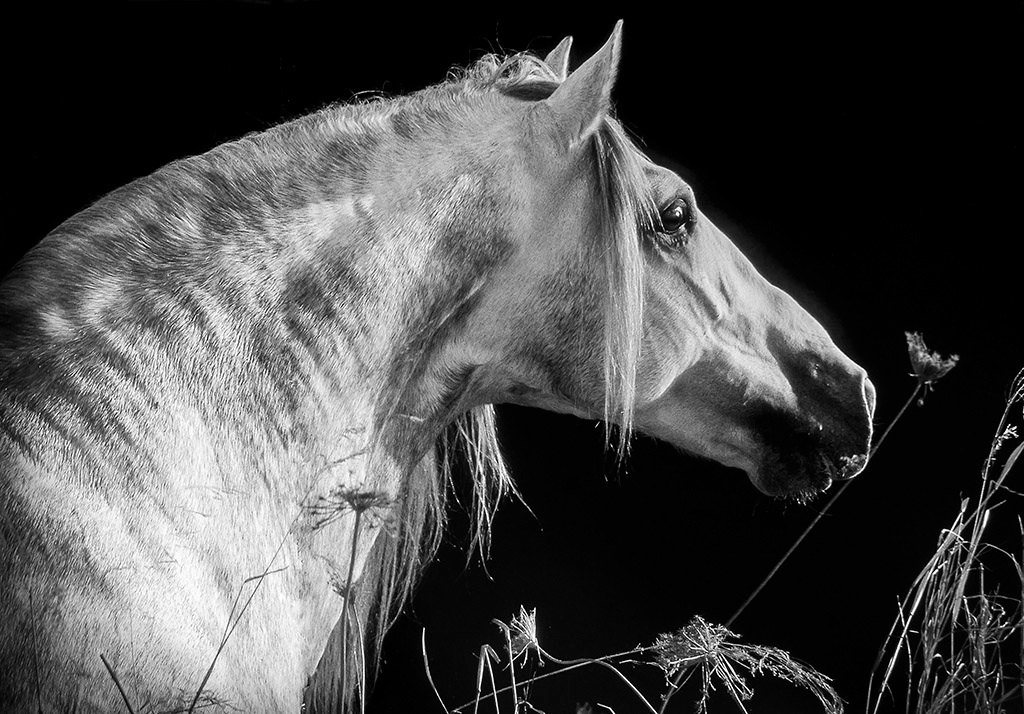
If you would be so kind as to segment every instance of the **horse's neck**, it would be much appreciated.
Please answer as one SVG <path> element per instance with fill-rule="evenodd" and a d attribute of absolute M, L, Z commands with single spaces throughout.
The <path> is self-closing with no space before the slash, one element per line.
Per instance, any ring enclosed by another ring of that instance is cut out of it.
<path fill-rule="evenodd" d="M 403 475 L 429 451 L 431 421 L 420 408 L 426 371 L 417 350 L 430 342 L 406 316 L 427 246 L 417 241 L 415 227 L 388 232 L 374 216 L 385 201 L 367 180 L 358 137 L 337 126 L 336 136 L 293 137 L 303 127 L 289 127 L 170 167 L 110 197 L 62 226 L 29 257 L 4 289 L 3 302 L 19 319 L 0 326 L 0 350 L 11 389 L 0 400 L 0 433 L 22 432 L 0 447 L 0 457 L 22 450 L 37 483 L 65 474 L 55 498 L 83 498 L 83 502 L 135 504 L 149 511 L 132 514 L 151 527 L 123 537 L 153 539 L 152 549 L 182 563 L 205 557 L 218 568 L 213 581 L 233 588 L 265 567 L 288 566 L 303 597 L 313 602 L 308 631 L 327 633 L 338 606 L 323 603 L 329 575 L 343 588 L 351 568 L 357 578 L 371 542 L 363 537 L 353 555 L 353 511 L 345 496 L 368 491 L 395 498 Z M 60 520 L 63 507 L 37 494 L 37 506 Z M 128 542 L 110 544 L 105 553 L 150 552 Z M 67 529 L 74 530 L 78 516 L 68 515 Z M 288 544 L 283 555 L 274 550 L 284 539 Z M 126 572 L 152 565 L 137 561 Z"/>
<path fill-rule="evenodd" d="M 379 129 L 327 116 L 303 120 L 216 152 L 242 152 L 246 163 L 224 179 L 255 203 L 241 205 L 257 229 L 224 235 L 218 273 L 207 275 L 199 292 L 230 292 L 226 313 L 239 312 L 238 347 L 214 380 L 225 390 L 209 395 L 215 403 L 245 410 L 242 419 L 217 421 L 217 429 L 227 423 L 231 440 L 241 435 L 241 448 L 252 448 L 251 434 L 259 434 L 267 451 L 265 461 L 241 476 L 249 480 L 262 469 L 285 510 L 295 510 L 294 531 L 304 535 L 299 540 L 333 571 L 348 569 L 351 517 L 345 497 L 362 492 L 379 492 L 388 499 L 397 496 L 401 479 L 429 450 L 438 428 L 426 407 L 430 369 L 421 362 L 408 316 L 429 247 L 415 225 L 397 219 L 389 202 L 403 202 L 370 176 L 369 164 L 387 164 L 389 157 L 381 155 Z M 248 183 L 273 174 L 275 200 L 260 201 L 260 187 Z M 209 360 L 191 360 L 188 368 L 209 379 Z M 219 163 L 232 167 L 231 156 L 220 162 L 215 152 L 203 158 L 216 170 Z M 367 543 L 362 542 L 354 571 L 358 575 Z"/>

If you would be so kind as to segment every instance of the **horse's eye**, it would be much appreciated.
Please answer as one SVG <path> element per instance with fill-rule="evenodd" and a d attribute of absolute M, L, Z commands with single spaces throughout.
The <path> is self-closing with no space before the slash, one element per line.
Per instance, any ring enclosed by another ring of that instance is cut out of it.
<path fill-rule="evenodd" d="M 667 234 L 674 234 L 682 230 L 686 229 L 692 220 L 692 211 L 689 202 L 682 198 L 676 198 L 660 210 L 659 216 L 660 220 L 660 232 Z"/>

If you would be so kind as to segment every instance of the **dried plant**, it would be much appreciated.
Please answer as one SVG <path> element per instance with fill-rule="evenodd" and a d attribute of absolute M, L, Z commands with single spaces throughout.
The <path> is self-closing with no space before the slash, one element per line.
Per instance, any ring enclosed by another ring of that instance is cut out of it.
<path fill-rule="evenodd" d="M 709 623 L 698 617 L 674 633 L 660 635 L 653 644 L 602 657 L 562 660 L 545 651 L 537 637 L 536 612 L 523 608 L 507 623 L 495 620 L 504 637 L 505 659 L 490 645 L 481 646 L 475 699 L 450 710 L 433 687 L 446 712 L 478 711 L 482 702 L 490 700 L 500 713 L 499 695 L 511 692 L 513 714 L 537 710 L 528 702 L 528 688 L 532 683 L 585 666 L 599 666 L 611 672 L 629 688 L 650 714 L 664 714 L 672 698 L 698 673 L 701 685 L 696 711 L 706 713 L 710 693 L 720 685 L 743 712 L 754 691 L 747 678 L 752 675 L 771 675 L 810 691 L 829 714 L 842 712 L 842 703 L 827 677 L 797 661 L 780 648 L 742 643 L 729 628 L 848 486 L 849 481 L 838 490 L 782 558 L 724 626 Z M 844 470 L 861 471 L 912 403 L 921 404 L 925 395 L 958 364 L 958 356 L 945 358 L 927 348 L 919 333 L 907 333 L 908 355 L 917 384 L 900 410 L 867 455 L 845 459 Z M 1007 607 L 1009 600 L 982 594 L 954 607 L 954 611 L 973 623 L 976 634 L 968 643 L 978 653 L 995 644 L 1002 644 L 1020 630 L 1021 613 L 1019 605 Z M 661 668 L 669 685 L 657 710 L 620 669 L 626 664 L 650 664 Z M 958 533 L 946 542 L 957 547 L 936 554 L 940 561 L 943 552 L 976 558 L 977 548 L 963 547 L 973 542 Z M 1004 417 L 988 463 L 992 463 L 997 450 L 1018 434 Z M 543 674 L 517 679 L 516 668 L 526 668 L 533 654 L 538 665 L 550 664 L 556 668 Z M 498 688 L 495 675 L 495 666 L 507 668 L 510 685 Z M 994 488 L 1004 488 L 1005 473 L 1021 450 L 1018 446 Z M 960 527 L 986 522 L 986 517 L 961 517 Z M 1019 684 L 992 700 L 1002 702 L 1019 690 Z M 947 574 L 957 571 L 956 563 L 936 569 Z M 1005 682 L 1008 669 L 999 661 L 1000 682 Z M 491 693 L 482 693 L 486 674 L 491 684 Z M 938 714 L 943 709 L 922 709 L 920 713 Z M 578 713 L 596 711 L 588 705 L 579 707 Z M 905 618 L 903 632 L 904 637 L 910 632 Z M 423 653 L 426 664 L 426 641 L 424 632 Z M 607 706 L 597 704 L 598 710 L 611 711 Z M 923 599 L 922 595 L 915 600 L 915 609 Z"/>
<path fill-rule="evenodd" d="M 723 626 L 711 624 L 697 616 L 685 627 L 671 634 L 659 636 L 653 646 L 654 661 L 665 673 L 670 689 L 661 710 L 674 692 L 672 688 L 679 673 L 699 671 L 701 679 L 701 693 L 696 710 L 702 714 L 707 713 L 707 701 L 717 682 L 722 685 L 742 711 L 747 711 L 742 703 L 753 698 L 754 691 L 741 672 L 756 675 L 768 674 L 809 690 L 818 700 L 828 714 L 839 714 L 843 711 L 842 702 L 830 683 L 830 679 L 815 670 L 792 659 L 788 653 L 778 648 L 737 642 L 738 636 Z"/>
<path fill-rule="evenodd" d="M 928 350 L 920 333 L 907 332 L 906 336 L 909 355 L 914 376 L 917 378 L 919 386 L 923 392 L 917 403 L 923 403 L 924 396 L 933 388 L 934 383 L 941 379 L 953 369 L 959 360 L 959 356 L 954 354 L 947 358 L 943 358 L 936 352 Z"/>
<path fill-rule="evenodd" d="M 306 507 L 310 514 L 318 517 L 313 526 L 316 530 L 344 517 L 347 513 L 354 513 L 358 517 L 366 516 L 371 519 L 370 525 L 385 523 L 390 514 L 394 500 L 386 491 L 368 490 L 361 486 L 351 486 L 343 485 L 335 488 L 326 496 L 320 496 L 311 504 Z"/>
<path fill-rule="evenodd" d="M 842 457 L 843 465 L 841 475 L 861 472 L 873 458 L 896 424 L 915 400 L 921 405 L 925 394 L 933 388 L 934 383 L 949 373 L 960 359 L 956 354 L 946 359 L 928 350 L 920 333 L 906 333 L 909 358 L 917 384 L 904 404 L 882 434 L 872 445 L 868 454 L 851 457 Z M 848 479 L 824 505 L 793 543 L 725 624 L 730 627 L 774 577 L 782 566 L 854 481 Z"/>
<path fill-rule="evenodd" d="M 948 712 L 974 712 L 978 714 L 998 714 L 1020 710 L 1024 664 L 1024 529 L 1018 516 L 1023 548 L 1016 556 L 985 542 L 985 531 L 993 517 L 1006 514 L 1005 498 L 1020 498 L 1020 494 L 1006 486 L 1006 480 L 1024 448 L 1024 443 L 1018 443 L 995 477 L 992 472 L 1004 450 L 1020 436 L 1009 420 L 1024 410 L 1024 369 L 1017 376 L 983 468 L 977 501 L 963 500 L 951 526 L 941 533 L 936 551 L 915 580 L 901 607 L 876 663 L 869 685 L 869 710 L 877 714 L 900 675 L 896 665 L 903 664 L 904 711 L 919 714 L 944 714 Z M 1015 593 L 1003 595 L 986 575 L 996 560 L 1005 558 L 1016 575 Z M 887 664 L 879 676 L 883 660 Z"/>
<path fill-rule="evenodd" d="M 481 648 L 476 682 L 477 690 L 475 699 L 451 710 L 445 705 L 430 676 L 429 664 L 425 664 L 428 677 L 446 712 L 479 711 L 480 704 L 489 700 L 500 713 L 499 696 L 509 693 L 514 714 L 539 711 L 529 701 L 529 688 L 536 682 L 586 666 L 597 666 L 611 672 L 650 714 L 665 710 L 669 701 L 681 688 L 674 680 L 681 673 L 700 672 L 702 683 L 698 712 L 705 712 L 709 695 L 719 684 L 730 694 L 741 710 L 755 692 L 746 677 L 764 675 L 773 676 L 809 690 L 817 697 L 827 714 L 840 714 L 843 705 L 827 677 L 796 661 L 786 652 L 778 648 L 747 644 L 738 641 L 738 636 L 722 626 L 708 623 L 700 617 L 694 617 L 689 624 L 673 633 L 659 635 L 653 644 L 602 657 L 564 660 L 552 655 L 542 647 L 537 637 L 536 612 L 521 608 L 508 624 L 495 620 L 503 636 L 504 658 L 495 648 L 485 645 Z M 668 691 L 661 697 L 661 708 L 657 709 L 623 672 L 623 665 L 648 665 L 658 667 L 665 675 L 669 685 Z M 517 670 L 528 670 L 531 654 L 536 655 L 536 664 L 552 666 L 553 670 L 537 676 L 517 677 Z M 496 684 L 495 667 L 506 670 L 510 684 L 499 688 Z M 486 695 L 482 689 L 486 678 L 490 681 L 492 691 Z M 596 704 L 598 711 L 612 711 L 606 705 Z M 427 663 L 425 632 L 423 659 Z M 594 711 L 589 705 L 581 711 Z"/>

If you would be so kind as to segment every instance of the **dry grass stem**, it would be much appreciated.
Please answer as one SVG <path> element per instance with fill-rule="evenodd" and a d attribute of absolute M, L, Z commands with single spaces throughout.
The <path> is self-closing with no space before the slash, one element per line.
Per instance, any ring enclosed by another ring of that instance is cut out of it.
<path fill-rule="evenodd" d="M 98 655 L 116 687 L 129 713 L 130 714 L 135 714 L 128 697 L 127 694 L 123 688 L 115 671 L 103 654 Z"/>
<path fill-rule="evenodd" d="M 992 475 L 1001 453 L 1020 436 L 1007 422 L 1024 404 L 1024 369 L 1016 377 L 982 471 L 979 493 L 974 503 L 964 498 L 951 525 L 941 533 L 937 548 L 910 588 L 880 653 L 869 684 L 869 708 L 876 714 L 896 683 L 897 664 L 903 662 L 904 689 L 903 706 L 907 714 L 943 714 L 947 712 L 976 712 L 980 714 L 1002 714 L 1008 701 L 1021 699 L 1021 681 L 1024 671 L 1024 527 L 1017 518 L 1022 540 L 1021 553 L 1011 554 L 986 542 L 985 533 L 993 517 L 1006 512 L 1004 499 L 1020 497 L 1004 484 L 1024 449 L 1024 443 L 1018 443 L 1005 460 L 998 474 Z M 988 575 L 1001 567 L 1016 578 L 1015 593 L 1004 596 Z M 883 660 L 886 665 L 874 684 Z"/>
<path fill-rule="evenodd" d="M 495 620 L 503 636 L 507 660 L 500 657 L 494 649 L 486 645 L 481 648 L 477 670 L 475 699 L 449 711 L 459 713 L 472 708 L 476 714 L 482 701 L 491 700 L 500 713 L 499 695 L 512 691 L 512 712 L 537 711 L 523 692 L 536 682 L 586 666 L 597 666 L 610 672 L 626 687 L 649 714 L 663 712 L 669 701 L 679 689 L 673 680 L 681 674 L 700 672 L 703 683 L 698 711 L 706 712 L 707 698 L 716 685 L 723 686 L 745 712 L 743 703 L 753 696 L 753 688 L 747 683 L 746 676 L 771 675 L 811 691 L 829 714 L 840 714 L 842 706 L 827 677 L 792 659 L 789 654 L 780 649 L 736 642 L 737 636 L 722 626 L 712 625 L 697 616 L 687 626 L 671 634 L 660 635 L 653 644 L 603 657 L 563 660 L 548 653 L 537 640 L 536 612 L 521 608 L 508 624 Z M 629 665 L 655 665 L 663 671 L 670 685 L 669 692 L 663 697 L 661 709 L 656 709 L 619 667 Z M 530 652 L 535 654 L 539 665 L 552 665 L 557 668 L 538 676 L 516 679 L 516 669 L 528 666 Z M 511 684 L 500 689 L 495 685 L 494 664 L 503 665 Z M 485 696 L 482 692 L 485 668 L 490 674 L 491 692 Z M 599 703 L 599 709 L 613 711 Z"/>

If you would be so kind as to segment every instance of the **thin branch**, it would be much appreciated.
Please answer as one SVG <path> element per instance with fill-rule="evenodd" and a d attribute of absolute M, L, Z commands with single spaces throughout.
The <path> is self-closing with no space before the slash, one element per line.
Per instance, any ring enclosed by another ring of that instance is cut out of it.
<path fill-rule="evenodd" d="M 597 658 L 583 658 L 575 660 L 557 661 L 565 666 L 561 669 L 532 677 L 522 684 L 532 684 L 541 680 L 590 665 L 608 662 L 622 657 L 633 656 L 654 649 L 651 647 L 639 647 L 630 650 Z M 510 690 L 512 686 L 510 685 L 496 690 L 482 699 L 495 698 L 500 694 Z M 474 703 L 474 700 L 463 704 L 450 711 L 457 713 L 461 712 Z"/>
<path fill-rule="evenodd" d="M 353 590 L 353 582 L 354 570 L 359 534 L 362 510 L 355 510 L 355 519 L 353 529 L 352 542 L 350 550 L 350 559 L 343 601 L 342 626 L 340 635 L 342 650 L 342 697 L 349 697 L 348 687 L 349 655 L 348 628 Z"/>
<path fill-rule="evenodd" d="M 261 574 L 247 578 L 241 583 L 229 616 L 227 629 L 199 686 L 188 709 L 188 714 L 193 714 L 199 699 L 213 671 L 217 661 L 224 648 L 265 579 L 270 574 L 280 572 L 287 568 L 283 567 L 271 570 L 271 565 L 283 547 L 287 534 L 287 532 L 265 569 Z M 232 623 L 231 617 L 241 596 L 242 590 L 245 584 L 256 580 L 256 584 L 246 600 L 238 614 Z"/>
<path fill-rule="evenodd" d="M 782 566 L 839 498 L 854 481 L 849 479 L 839 488 L 825 505 L 820 510 L 800 535 L 760 583 L 726 622 L 724 626 L 729 629 L 745 610 L 771 580 Z M 914 390 L 895 417 L 869 452 L 868 463 L 873 459 L 879 448 L 895 425 L 918 396 L 922 388 L 922 384 L 918 383 Z"/>
<path fill-rule="evenodd" d="M 582 662 L 582 664 L 592 664 L 604 667 L 608 669 L 616 675 L 634 694 L 644 705 L 651 714 L 658 714 L 655 709 L 629 679 L 611 663 L 597 659 L 592 659 Z M 562 665 L 568 665 L 570 661 L 562 661 L 552 656 L 542 649 L 538 648 L 541 653 L 550 661 L 555 664 Z M 531 679 L 528 683 L 532 683 L 536 679 Z M 565 672 L 564 668 L 558 672 Z"/>
<path fill-rule="evenodd" d="M 130 703 L 127 695 L 120 683 L 116 673 L 103 654 L 98 655 L 108 672 L 123 700 L 129 714 L 136 714 Z"/>

